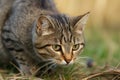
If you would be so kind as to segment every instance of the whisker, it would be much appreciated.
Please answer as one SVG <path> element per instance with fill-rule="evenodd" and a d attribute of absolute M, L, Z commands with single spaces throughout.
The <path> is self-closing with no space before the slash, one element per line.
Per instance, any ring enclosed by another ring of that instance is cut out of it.
<path fill-rule="evenodd" d="M 47 66 L 48 65 L 52 64 L 54 62 L 47 62 L 47 63 L 38 68 L 32 75 L 33 76 L 35 76 L 38 71 L 43 68 Z"/>
<path fill-rule="evenodd" d="M 46 61 L 50 62 L 48 61 L 53 61 L 53 59 L 48 59 L 46 60 L 41 61 L 44 62 L 48 62 Z"/>
<path fill-rule="evenodd" d="M 86 61 L 91 58 L 87 57 L 78 57 L 75 61 L 75 63 L 80 64 L 78 65 L 86 66 Z"/>
<path fill-rule="evenodd" d="M 74 61 L 78 61 L 82 59 L 89 59 L 89 57 L 79 57 Z"/>
<path fill-rule="evenodd" d="M 77 59 L 89 59 L 89 57 L 80 57 Z"/>
<path fill-rule="evenodd" d="M 55 65 L 57 64 L 54 63 L 50 65 L 41 75 L 42 76 L 43 75 Z"/>
<path fill-rule="evenodd" d="M 85 66 L 86 66 L 86 63 L 81 61 L 80 62 L 76 61 L 78 62 L 74 62 L 77 63 L 78 65 Z"/>

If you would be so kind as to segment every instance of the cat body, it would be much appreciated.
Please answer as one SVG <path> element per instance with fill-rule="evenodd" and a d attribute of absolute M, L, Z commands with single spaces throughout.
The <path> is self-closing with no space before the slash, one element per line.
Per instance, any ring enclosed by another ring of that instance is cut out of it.
<path fill-rule="evenodd" d="M 2 27 L 4 24 L 8 16 L 8 14 L 9 14 L 11 7 L 12 7 L 14 0 L 0 0 L 0 36 L 1 36 L 1 32 L 2 32 Z M 9 61 L 9 57 L 8 54 L 5 53 L 6 52 L 5 49 L 3 48 L 2 41 L 1 37 L 0 37 L 0 61 L 1 63 L 4 63 Z M 8 3 L 8 1 L 10 2 Z M 3 53 L 4 53 L 4 54 Z M 5 60 L 4 60 L 5 59 Z"/>
<path fill-rule="evenodd" d="M 29 75 L 33 74 L 34 72 L 33 68 L 38 64 L 42 62 L 49 62 L 59 65 L 70 64 L 74 63 L 74 61 L 78 55 L 81 51 L 84 46 L 84 40 L 83 29 L 86 23 L 88 17 L 88 13 L 77 17 L 70 17 L 59 13 L 54 5 L 53 1 L 51 0 L 15 0 L 9 13 L 7 18 L 4 21 L 0 27 L 1 27 L 1 34 L 0 32 L 1 38 L 1 43 L 0 45 L 2 45 L 1 50 L 4 50 L 4 52 L 8 57 L 11 61 L 15 61 L 20 69 L 22 73 Z M 2 55 L 3 53 L 3 52 L 1 53 Z"/>

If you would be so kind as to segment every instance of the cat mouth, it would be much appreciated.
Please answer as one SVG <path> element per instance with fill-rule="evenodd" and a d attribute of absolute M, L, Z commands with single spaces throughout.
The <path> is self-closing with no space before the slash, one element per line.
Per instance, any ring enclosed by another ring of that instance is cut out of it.
<path fill-rule="evenodd" d="M 68 66 L 73 64 L 75 62 L 72 60 L 68 62 L 65 60 L 56 60 L 55 62 L 56 64 L 61 66 L 62 65 Z"/>

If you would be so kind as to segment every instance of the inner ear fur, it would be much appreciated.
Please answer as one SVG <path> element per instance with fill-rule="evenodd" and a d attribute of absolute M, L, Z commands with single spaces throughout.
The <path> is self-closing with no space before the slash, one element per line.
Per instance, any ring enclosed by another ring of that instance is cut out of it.
<path fill-rule="evenodd" d="M 90 13 L 88 12 L 83 15 L 79 16 L 78 16 L 74 18 L 74 26 L 75 32 L 80 33 L 82 33 L 86 24 Z"/>
<path fill-rule="evenodd" d="M 39 17 L 37 21 L 36 28 L 37 33 L 43 35 L 48 35 L 53 33 L 53 27 L 52 23 L 51 18 L 50 16 L 43 15 Z"/>

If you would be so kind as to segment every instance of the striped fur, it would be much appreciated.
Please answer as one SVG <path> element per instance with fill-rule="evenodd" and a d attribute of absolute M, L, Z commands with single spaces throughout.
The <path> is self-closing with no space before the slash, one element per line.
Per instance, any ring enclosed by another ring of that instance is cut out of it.
<path fill-rule="evenodd" d="M 12 7 L 11 13 L 10 13 L 8 18 L 5 22 L 5 24 L 2 28 L 1 39 L 3 47 L 4 50 L 5 48 L 6 53 L 10 55 L 8 56 L 13 60 L 23 73 L 28 75 L 35 74 L 32 72 L 35 72 L 33 68 L 34 66 L 36 69 L 40 67 L 37 64 L 45 62 L 44 64 L 46 65 L 46 62 L 50 62 L 50 64 L 48 63 L 49 66 L 52 62 L 52 66 L 49 67 L 51 67 L 55 64 L 59 65 L 64 64 L 62 65 L 68 64 L 72 64 L 80 53 L 84 46 L 84 40 L 83 29 L 86 23 L 87 17 L 88 17 L 88 13 L 81 16 L 75 17 L 71 17 L 58 13 L 58 11 L 56 9 L 52 0 L 15 0 L 15 1 Z M 39 64 L 42 65 L 43 67 L 43 64 Z"/>
<path fill-rule="evenodd" d="M 77 56 L 81 51 L 84 46 L 85 42 L 84 41 L 83 29 L 85 25 L 83 22 L 87 20 L 87 18 L 88 14 L 83 15 L 76 18 L 66 16 L 66 15 L 59 14 L 55 15 L 55 14 L 53 15 L 42 15 L 38 20 L 34 26 L 32 34 L 34 34 L 32 40 L 33 38 L 33 44 L 35 47 L 34 49 L 39 55 L 41 57 L 44 59 L 48 59 L 47 58 L 52 60 L 58 64 L 68 64 L 73 63 Z M 52 47 L 52 46 L 56 45 L 60 46 L 61 49 L 59 51 L 55 51 Z M 73 46 L 76 46 L 74 45 L 79 45 L 79 49 L 75 50 L 73 50 Z M 74 23 L 75 19 L 77 19 L 76 22 L 75 21 Z"/>

